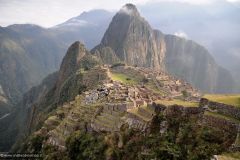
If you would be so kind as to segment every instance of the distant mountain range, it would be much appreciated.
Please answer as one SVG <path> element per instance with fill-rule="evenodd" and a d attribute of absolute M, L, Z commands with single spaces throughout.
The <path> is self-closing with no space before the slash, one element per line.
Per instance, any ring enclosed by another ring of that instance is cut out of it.
<path fill-rule="evenodd" d="M 22 97 L 22 95 L 32 87 L 40 83 L 42 79 L 48 75 L 48 74 L 58 70 L 64 54 L 71 43 L 77 40 L 83 41 L 90 48 L 96 45 L 100 40 L 111 18 L 112 13 L 102 10 L 97 10 L 87 13 L 83 13 L 79 16 L 71 19 L 64 23 L 48 29 L 36 25 L 28 24 L 19 24 L 6 27 L 0 27 L 0 84 L 2 95 L 8 100 L 9 104 L 16 104 Z M 7 113 L 5 109 L 3 113 Z"/>
<path fill-rule="evenodd" d="M 52 72 L 56 71 L 59 67 L 59 63 L 61 62 L 65 49 L 64 44 L 55 36 L 47 30 L 39 26 L 26 24 L 27 25 L 12 25 L 8 27 L 0 27 L 0 81 L 1 95 L 6 99 L 5 103 L 9 106 L 17 104 L 21 99 L 23 94 L 29 90 L 32 87 L 40 83 L 45 76 Z M 10 109 L 8 106 L 8 110 L 1 111 L 0 117 L 1 116 L 8 113 Z M 0 98 L 1 103 L 4 102 Z M 1 106 L 0 110 L 2 110 Z"/>

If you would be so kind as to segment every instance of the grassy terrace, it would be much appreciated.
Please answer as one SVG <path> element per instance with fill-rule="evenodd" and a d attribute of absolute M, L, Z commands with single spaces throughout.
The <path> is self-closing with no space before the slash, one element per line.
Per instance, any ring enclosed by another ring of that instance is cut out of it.
<path fill-rule="evenodd" d="M 137 71 L 134 70 L 130 68 L 129 69 L 125 69 L 121 71 L 123 72 L 117 72 L 113 70 L 111 72 L 111 77 L 113 80 L 122 82 L 123 84 L 130 85 L 134 85 L 141 84 L 141 82 L 145 79 L 143 75 Z M 159 90 L 155 83 L 153 79 L 149 79 L 148 81 L 143 84 L 148 88 L 148 89 L 157 94 L 164 95 L 166 94 L 165 91 L 161 90 Z"/>
<path fill-rule="evenodd" d="M 154 109 L 147 106 L 142 106 L 143 109 L 152 114 L 156 114 L 155 113 Z"/>
<path fill-rule="evenodd" d="M 206 98 L 210 100 L 211 101 L 213 101 L 226 104 L 231 105 L 238 107 L 240 107 L 240 94 L 232 94 L 228 95 L 220 94 L 207 94 L 203 96 L 205 97 L 203 98 Z"/>
<path fill-rule="evenodd" d="M 152 90 L 154 93 L 162 95 L 165 95 L 165 92 L 163 90 L 159 90 L 155 84 L 154 84 L 153 80 L 149 80 L 145 85 L 148 89 Z"/>
<path fill-rule="evenodd" d="M 235 122 L 236 123 L 240 123 L 240 120 L 238 120 L 232 117 L 217 113 L 213 112 L 211 112 L 207 111 L 203 114 L 213 116 L 219 118 L 225 119 L 229 121 Z"/>
<path fill-rule="evenodd" d="M 175 100 L 159 100 L 155 102 L 158 104 L 162 104 L 166 106 L 176 105 L 180 105 L 186 107 L 198 107 L 199 104 L 197 102 L 193 102 L 185 101 L 177 99 L 173 99 Z"/>
<path fill-rule="evenodd" d="M 51 116 L 45 121 L 44 126 L 46 127 L 50 130 L 54 129 L 56 126 L 60 124 L 60 120 L 55 116 Z"/>
<path fill-rule="evenodd" d="M 152 118 L 153 117 L 146 116 L 147 114 L 150 115 L 148 114 L 152 115 L 154 113 L 151 109 L 146 106 L 139 106 L 146 111 L 146 114 L 145 116 L 144 114 L 140 112 L 138 108 L 135 108 L 128 110 L 128 112 L 133 114 L 142 119 L 145 121 L 147 121 L 147 122 L 151 120 Z"/>
<path fill-rule="evenodd" d="M 94 123 L 95 123 L 100 126 L 107 127 L 105 128 L 113 129 L 114 127 L 114 125 L 107 123 L 105 123 L 99 119 L 95 119 Z"/>
<path fill-rule="evenodd" d="M 112 71 L 111 76 L 111 78 L 116 81 L 119 81 L 125 84 L 129 85 L 133 85 L 137 84 L 138 81 L 132 77 L 129 76 L 125 74 L 119 73 L 113 73 Z"/>

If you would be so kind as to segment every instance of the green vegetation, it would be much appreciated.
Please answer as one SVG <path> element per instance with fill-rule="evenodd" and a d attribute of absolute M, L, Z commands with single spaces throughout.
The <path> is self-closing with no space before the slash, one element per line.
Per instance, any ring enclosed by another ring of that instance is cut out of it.
<path fill-rule="evenodd" d="M 204 98 L 206 98 L 210 100 L 211 101 L 213 101 L 226 104 L 236 106 L 236 107 L 240 107 L 240 95 L 238 94 L 231 94 L 227 95 L 223 94 L 208 94 L 204 95 Z"/>
<path fill-rule="evenodd" d="M 60 91 L 60 101 L 59 99 L 60 103 L 61 103 L 72 100 L 74 99 L 76 95 L 80 94 L 86 90 L 87 88 L 87 86 L 82 83 L 83 77 L 83 75 L 81 74 L 75 74 L 73 75 L 66 80 L 65 81 L 62 86 L 62 87 Z"/>
<path fill-rule="evenodd" d="M 174 100 L 159 100 L 155 102 L 158 104 L 162 104 L 167 106 L 176 105 L 180 105 L 186 107 L 198 107 L 199 104 L 197 102 L 193 102 L 185 101 L 177 99 L 172 99 Z"/>
<path fill-rule="evenodd" d="M 56 126 L 60 124 L 60 119 L 59 119 L 55 116 L 50 116 L 44 123 L 44 127 L 45 127 L 49 130 L 53 130 Z"/>
<path fill-rule="evenodd" d="M 86 54 L 84 57 L 82 57 L 80 64 L 80 68 L 82 68 L 86 71 L 90 70 L 90 69 L 99 64 L 100 64 L 98 58 L 97 60 L 94 56 Z"/>
<path fill-rule="evenodd" d="M 163 90 L 159 90 L 155 83 L 154 83 L 152 79 L 150 80 L 148 80 L 147 83 L 144 84 L 146 87 L 147 88 L 154 92 L 154 93 L 162 95 L 165 95 L 165 92 Z"/>
<path fill-rule="evenodd" d="M 70 159 L 89 159 L 94 160 L 105 159 L 104 153 L 106 146 L 106 145 L 104 142 L 104 138 L 101 136 L 96 136 L 92 134 L 85 133 L 78 131 L 77 131 L 67 139 L 66 143 L 67 145 L 67 149 L 68 155 Z"/>
<path fill-rule="evenodd" d="M 186 90 L 182 91 L 183 98 L 184 97 L 188 97 L 189 96 L 187 91 Z"/>
<path fill-rule="evenodd" d="M 69 160 L 67 153 L 63 151 L 61 151 L 55 146 L 49 145 L 47 145 L 43 147 L 43 159 L 46 160 Z"/>
<path fill-rule="evenodd" d="M 230 116 L 224 115 L 219 113 L 206 111 L 204 114 L 212 116 L 219 118 L 220 118 L 230 121 L 237 123 L 240 123 L 240 120 L 238 120 Z"/>
<path fill-rule="evenodd" d="M 155 110 L 152 108 L 146 105 L 142 106 L 141 106 L 145 111 L 151 114 L 155 114 Z"/>
<path fill-rule="evenodd" d="M 149 130 L 144 134 L 140 131 L 131 129 L 126 125 L 122 126 L 118 133 L 102 132 L 87 133 L 85 129 L 80 128 L 69 136 L 66 141 L 66 151 L 62 151 L 53 146 L 46 145 L 41 149 L 43 138 L 38 137 L 31 140 L 31 147 L 43 153 L 45 159 L 92 159 L 90 160 L 99 159 L 109 159 L 116 160 L 126 159 L 130 160 L 141 159 L 156 159 L 163 160 L 168 159 L 173 160 L 177 159 L 182 160 L 209 159 L 214 155 L 218 155 L 225 151 L 224 145 L 228 136 L 225 136 L 229 133 L 224 133 L 219 130 L 213 129 L 206 126 L 198 125 L 198 117 L 185 117 L 183 116 L 167 117 L 162 114 L 155 115 L 151 123 Z M 164 121 L 167 121 L 168 129 L 162 134 L 159 133 L 160 128 L 159 124 Z M 146 106 L 141 106 L 141 108 L 149 113 L 153 113 L 153 110 Z M 114 117 L 109 118 L 114 120 Z M 61 132 L 60 130 L 55 132 Z"/>
<path fill-rule="evenodd" d="M 87 70 L 83 69 L 85 68 L 81 68 L 75 73 L 78 74 L 82 74 L 87 73 Z"/>
<path fill-rule="evenodd" d="M 122 73 L 111 73 L 111 78 L 116 81 L 119 81 L 123 83 L 128 85 L 132 85 L 137 84 L 138 81 L 135 79 L 134 78 Z"/>
<path fill-rule="evenodd" d="M 153 79 L 148 79 L 146 78 L 141 74 L 137 71 L 131 68 L 123 69 L 121 71 L 113 69 L 111 69 L 111 76 L 113 80 L 119 81 L 125 84 L 130 85 L 142 84 L 147 88 L 153 92 L 157 94 L 163 95 L 165 94 L 164 91 L 160 90 L 159 89 L 157 85 L 155 84 Z M 158 81 L 157 83 L 159 83 Z"/>
<path fill-rule="evenodd" d="M 161 114 L 155 117 L 151 126 L 150 133 L 145 135 L 137 130 L 130 129 L 124 126 L 119 133 L 104 133 L 96 135 L 92 135 L 87 133 L 76 132 L 75 135 L 70 137 L 67 143 L 67 150 L 70 157 L 71 155 L 71 159 L 79 159 L 91 156 L 91 159 L 124 159 L 132 160 L 139 159 L 174 159 L 182 159 L 186 160 L 201 159 L 209 159 L 212 155 L 220 153 L 222 149 L 219 144 L 223 143 L 222 135 L 218 131 L 207 128 L 197 125 L 196 120 L 198 119 L 191 118 L 185 119 L 182 117 L 175 117 L 171 119 L 165 119 Z M 168 130 L 163 135 L 159 134 L 159 123 L 164 120 L 167 120 L 170 126 L 169 130 Z"/>
<path fill-rule="evenodd" d="M 33 135 L 35 136 L 31 137 L 30 142 L 31 140 L 31 148 L 32 148 L 34 153 L 38 153 L 42 150 L 42 146 L 44 138 L 43 136 L 37 135 Z"/>

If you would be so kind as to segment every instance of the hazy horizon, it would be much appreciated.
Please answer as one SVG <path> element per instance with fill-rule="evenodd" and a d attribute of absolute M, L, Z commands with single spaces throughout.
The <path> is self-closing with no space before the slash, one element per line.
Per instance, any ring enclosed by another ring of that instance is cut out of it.
<path fill-rule="evenodd" d="M 69 1 L 65 0 L 54 1 L 40 0 L 42 1 L 27 0 L 23 1 L 19 0 L 0 0 L 0 12 L 1 16 L 0 21 L 0 26 L 6 27 L 6 26 L 14 24 L 24 24 L 28 23 L 31 24 L 35 24 L 46 28 L 54 26 L 63 22 L 71 18 L 79 15 L 83 12 L 98 9 L 102 9 L 110 11 L 116 11 L 122 6 L 127 3 L 132 3 L 136 5 L 140 8 L 153 3 L 170 3 L 175 4 L 180 3 L 184 3 L 187 5 L 198 6 L 202 8 L 206 8 L 210 6 L 213 6 L 220 3 L 230 4 L 240 8 L 240 0 L 179 0 L 131 0 L 133 1 L 125 0 L 116 1 L 104 0 L 99 2 L 95 0 L 89 1 L 85 1 L 73 0 Z"/>

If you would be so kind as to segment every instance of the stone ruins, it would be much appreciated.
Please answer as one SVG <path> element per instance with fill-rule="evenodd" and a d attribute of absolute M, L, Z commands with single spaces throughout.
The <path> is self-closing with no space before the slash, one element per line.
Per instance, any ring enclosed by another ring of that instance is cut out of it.
<path fill-rule="evenodd" d="M 122 125 L 127 125 L 132 128 L 145 132 L 150 128 L 151 121 L 156 114 L 161 113 L 167 117 L 172 117 L 177 115 L 186 117 L 191 116 L 196 116 L 200 119 L 199 123 L 209 126 L 221 128 L 224 131 L 233 133 L 238 140 L 240 128 L 239 123 L 233 122 L 223 119 L 205 114 L 207 112 L 217 112 L 232 116 L 238 119 L 240 118 L 240 110 L 233 107 L 222 104 L 211 102 L 206 99 L 201 99 L 199 107 L 184 107 L 180 105 L 173 105 L 167 106 L 155 103 L 156 101 L 167 100 L 175 98 L 180 98 L 186 101 L 199 101 L 200 93 L 184 81 L 175 78 L 161 71 L 154 71 L 150 69 L 135 67 L 119 67 L 114 71 L 122 72 L 125 70 L 133 70 L 144 77 L 145 79 L 152 80 L 156 88 L 164 92 L 164 94 L 157 93 L 143 84 L 138 84 L 130 85 L 111 79 L 108 66 L 104 67 L 109 77 L 108 80 L 100 85 L 95 89 L 89 90 L 80 95 L 76 96 L 75 100 L 60 107 L 54 117 L 50 117 L 45 123 L 44 127 L 39 132 L 49 135 L 46 144 L 51 144 L 57 146 L 61 149 L 64 149 L 66 137 L 67 137 L 74 131 L 83 128 L 87 131 L 94 132 L 114 132 L 119 131 Z M 160 134 L 163 134 L 167 130 L 168 126 L 167 121 L 163 121 L 161 124 Z M 239 143 L 236 140 L 233 145 L 232 150 L 240 149 Z"/>

